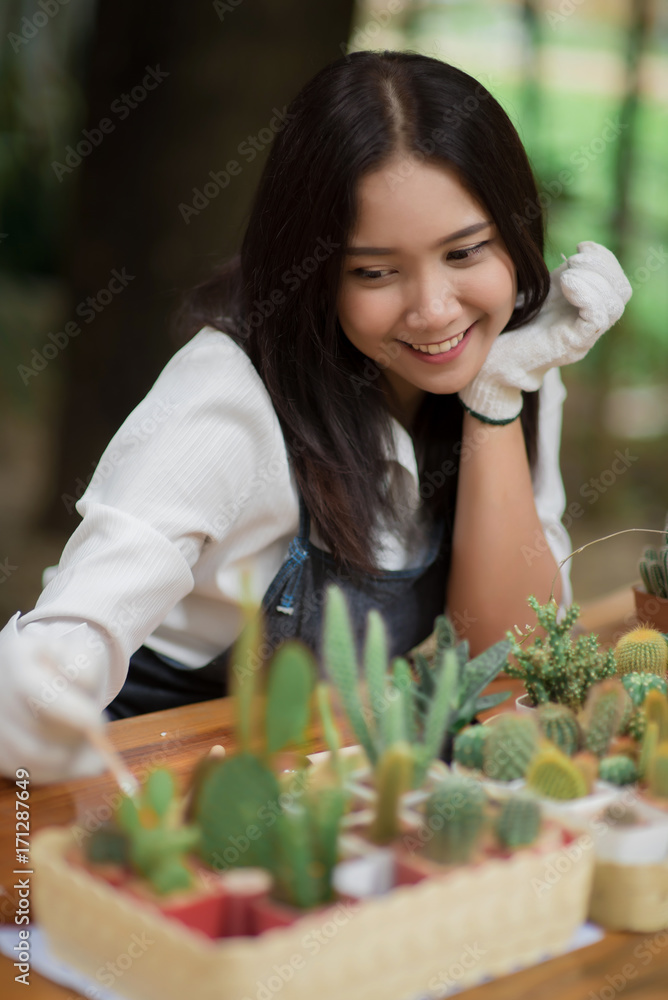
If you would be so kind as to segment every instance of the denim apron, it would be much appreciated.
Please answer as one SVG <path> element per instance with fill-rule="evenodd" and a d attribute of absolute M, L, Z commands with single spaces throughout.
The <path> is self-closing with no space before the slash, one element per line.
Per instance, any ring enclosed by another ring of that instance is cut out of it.
<path fill-rule="evenodd" d="M 343 571 L 330 554 L 310 542 L 310 516 L 300 495 L 300 520 L 298 533 L 290 543 L 286 559 L 267 589 L 261 604 L 265 623 L 266 644 L 272 649 L 286 639 L 299 639 L 312 649 L 319 664 L 323 608 L 327 585 L 338 584 L 346 594 L 359 654 L 362 647 L 368 611 L 376 608 L 387 625 L 390 657 L 404 655 L 421 642 L 432 632 L 434 620 L 445 609 L 445 595 L 450 559 L 450 533 L 441 519 L 432 526 L 424 562 L 417 568 L 373 574 Z M 227 669 L 231 648 L 224 651 L 201 668 L 187 669 L 175 661 L 143 646 L 131 656 L 128 676 L 123 688 L 106 710 L 112 720 L 225 696 L 227 692 Z"/>

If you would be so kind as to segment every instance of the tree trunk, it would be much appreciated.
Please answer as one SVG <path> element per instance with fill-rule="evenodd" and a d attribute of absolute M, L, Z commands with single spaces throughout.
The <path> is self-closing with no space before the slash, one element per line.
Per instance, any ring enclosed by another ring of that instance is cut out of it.
<path fill-rule="evenodd" d="M 107 442 L 150 386 L 174 349 L 169 333 L 170 319 L 184 291 L 207 275 L 215 263 L 235 252 L 240 242 L 250 201 L 268 148 L 270 123 L 302 86 L 319 68 L 342 54 L 352 23 L 354 0 L 318 0 L 318 4 L 284 0 L 221 0 L 188 4 L 178 0 L 99 0 L 87 71 L 86 130 L 72 137 L 73 153 L 58 168 L 64 185 L 76 186 L 76 205 L 66 279 L 71 287 L 71 319 L 79 328 L 60 357 L 65 382 L 56 495 L 46 517 L 47 526 L 73 530 L 79 518 L 72 503 L 83 491 Z M 253 162 L 239 147 L 251 136 L 259 149 Z M 229 161 L 237 161 L 242 172 L 224 181 Z M 205 193 L 196 201 L 194 189 L 211 194 L 204 208 Z"/>

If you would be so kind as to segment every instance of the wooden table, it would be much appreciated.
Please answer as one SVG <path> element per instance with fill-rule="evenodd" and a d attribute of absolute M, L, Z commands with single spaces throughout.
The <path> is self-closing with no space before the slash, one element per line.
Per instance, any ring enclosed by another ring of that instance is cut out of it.
<path fill-rule="evenodd" d="M 466 992 L 466 1000 L 562 1000 L 613 1000 L 619 995 L 628 1000 L 668 1000 L 668 932 L 652 935 L 608 934 L 599 943 Z M 235 746 L 230 701 L 218 700 L 109 724 L 109 736 L 137 777 L 156 766 L 166 763 L 184 778 L 197 760 L 218 742 L 231 751 Z M 108 774 L 97 778 L 30 788 L 31 834 L 46 825 L 79 823 L 88 829 L 108 817 L 117 788 Z M 0 913 L 3 920 L 12 922 L 17 900 L 13 890 L 14 877 L 15 785 L 0 779 L 0 886 L 4 886 L 0 904 Z M 0 955 L 0 996 L 3 1000 L 21 996 L 36 1000 L 75 1000 L 80 994 L 58 987 L 31 971 L 29 991 L 14 982 L 15 971 L 10 960 Z M 488 690 L 521 690 L 520 682 L 499 678 Z M 308 749 L 322 749 L 322 741 L 311 732 Z M 513 708 L 513 698 L 502 707 Z"/>

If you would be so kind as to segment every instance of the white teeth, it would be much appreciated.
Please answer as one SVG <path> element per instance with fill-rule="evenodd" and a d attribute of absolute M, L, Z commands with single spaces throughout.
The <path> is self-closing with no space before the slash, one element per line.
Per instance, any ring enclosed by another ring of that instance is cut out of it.
<path fill-rule="evenodd" d="M 458 344 L 463 338 L 466 330 L 457 336 L 449 340 L 436 344 L 425 345 L 411 344 L 410 347 L 423 353 L 434 355 L 442 353 L 446 353 Z"/>

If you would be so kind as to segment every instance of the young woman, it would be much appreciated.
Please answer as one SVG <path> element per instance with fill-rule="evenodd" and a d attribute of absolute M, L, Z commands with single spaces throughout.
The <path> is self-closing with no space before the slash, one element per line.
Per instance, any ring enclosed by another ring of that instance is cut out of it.
<path fill-rule="evenodd" d="M 324 67 L 294 99 L 264 169 L 239 255 L 197 292 L 187 313 L 192 337 L 170 361 L 153 387 L 114 437 L 77 509 L 83 517 L 33 612 L 12 618 L 0 636 L 5 695 L 0 712 L 0 770 L 28 767 L 37 781 L 84 773 L 99 766 L 81 730 L 99 724 L 102 707 L 114 718 L 221 695 L 227 653 L 240 631 L 243 572 L 266 613 L 270 645 L 296 634 L 317 651 L 325 588 L 333 580 L 345 588 L 359 634 L 369 607 L 379 607 L 389 625 L 392 654 L 406 653 L 429 634 L 435 617 L 445 609 L 476 653 L 525 620 L 528 594 L 546 600 L 569 542 L 560 520 L 565 501 L 558 460 L 563 389 L 557 367 L 580 359 L 622 313 L 631 289 L 612 253 L 587 241 L 550 278 L 543 259 L 543 224 L 537 190 L 521 141 L 503 109 L 476 80 L 439 60 L 411 53 L 359 52 Z M 554 594 L 564 603 L 570 598 L 568 572 L 562 570 Z"/>

